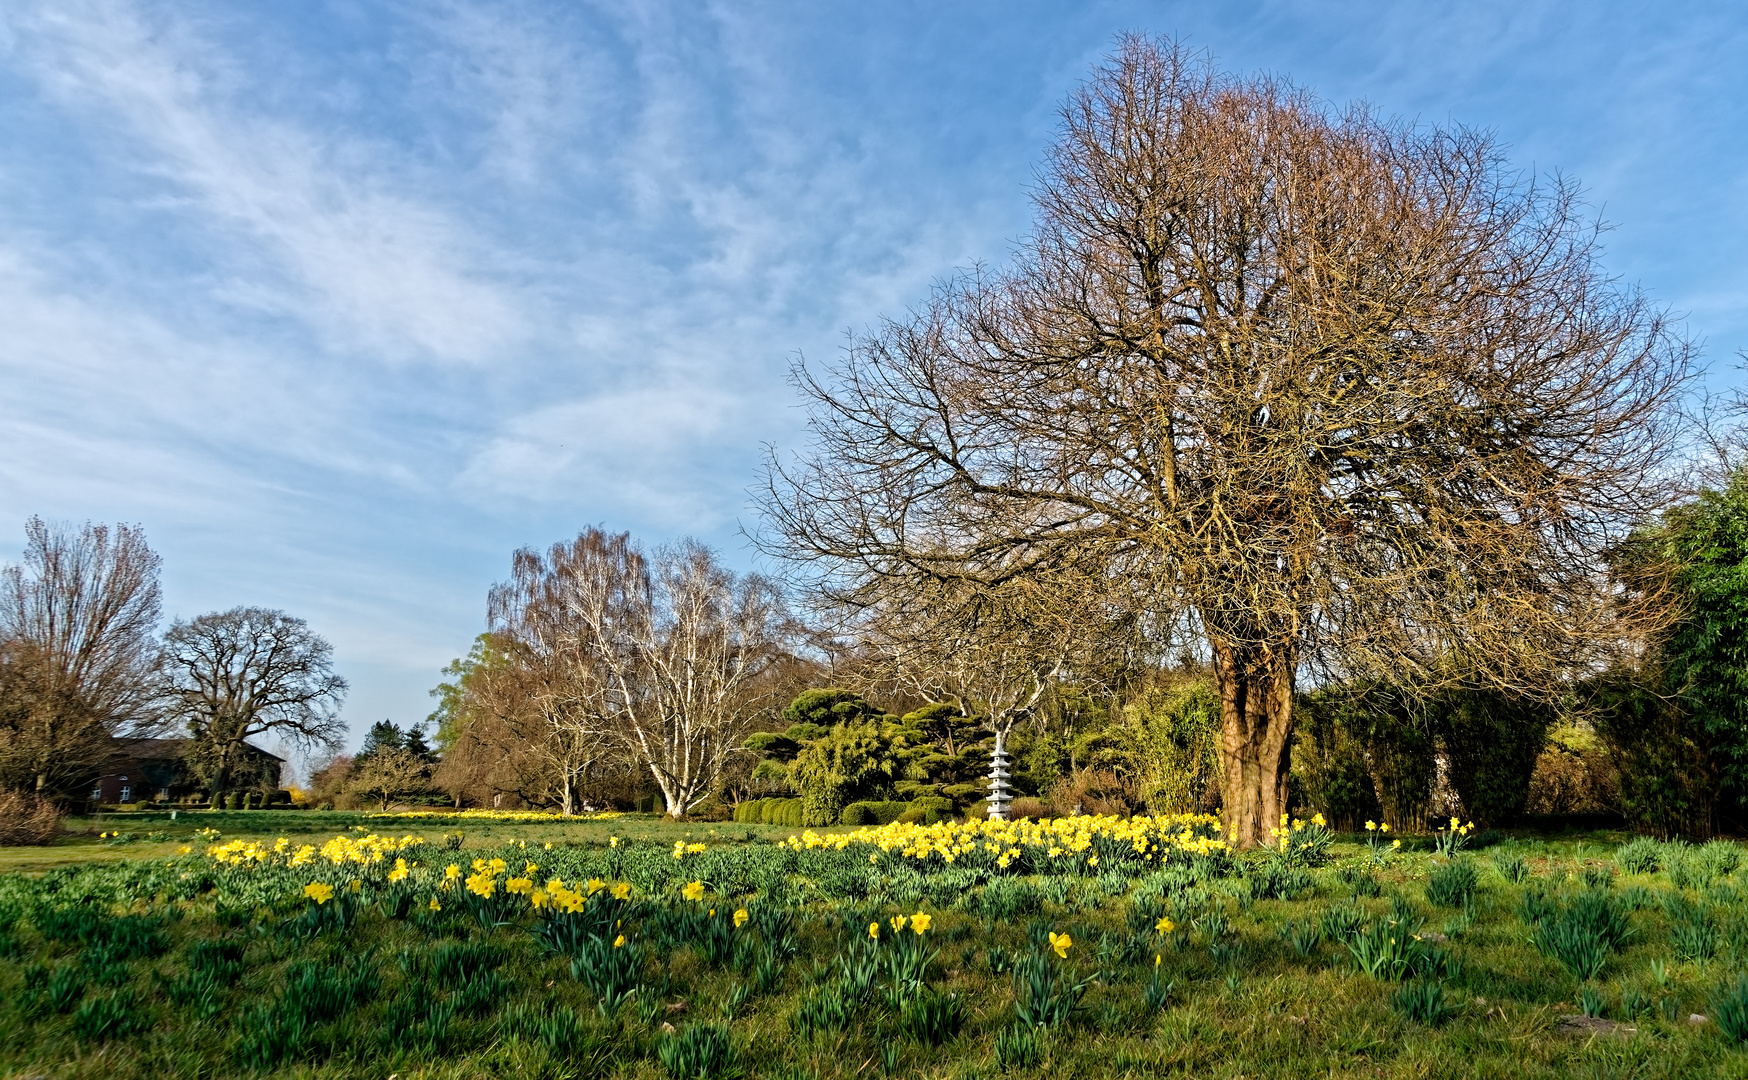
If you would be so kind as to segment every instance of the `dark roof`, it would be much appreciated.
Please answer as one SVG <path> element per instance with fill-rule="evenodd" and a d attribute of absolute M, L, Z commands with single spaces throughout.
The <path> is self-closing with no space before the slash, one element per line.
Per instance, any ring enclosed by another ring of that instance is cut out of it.
<path fill-rule="evenodd" d="M 185 737 L 166 738 L 115 738 L 115 742 L 122 751 L 139 760 L 152 760 L 181 758 L 193 740 Z M 244 748 L 282 763 L 287 759 L 245 742 Z"/>

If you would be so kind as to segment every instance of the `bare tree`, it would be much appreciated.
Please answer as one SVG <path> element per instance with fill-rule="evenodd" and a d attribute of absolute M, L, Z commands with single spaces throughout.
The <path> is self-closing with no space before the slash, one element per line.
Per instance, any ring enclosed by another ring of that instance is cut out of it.
<path fill-rule="evenodd" d="M 812 450 L 767 469 L 768 550 L 806 563 L 829 595 L 863 605 L 920 580 L 993 587 L 1073 568 L 1147 595 L 1147 617 L 1198 634 L 1212 658 L 1222 699 L 1225 826 L 1241 844 L 1261 843 L 1284 807 L 1294 687 L 1302 672 L 1378 675 L 1433 684 L 1452 679 L 1537 693 L 1620 635 L 1600 553 L 1659 503 L 1676 399 L 1688 374 L 1687 347 L 1638 293 L 1607 278 L 1573 184 L 1518 178 L 1486 135 L 1384 122 L 1362 108 L 1337 112 L 1280 81 L 1228 77 L 1175 44 L 1131 37 L 1069 100 L 1035 193 L 1036 234 L 1005 272 L 977 272 L 942 287 L 920 311 L 853 341 L 842 362 L 823 375 L 798 367 L 794 379 L 812 407 Z"/>
<path fill-rule="evenodd" d="M 76 533 L 69 528 L 52 528 L 34 516 L 27 523 L 23 564 L 0 569 L 0 785 L 63 797 L 101 773 L 118 733 L 147 733 L 159 721 L 153 672 L 156 650 L 154 636 L 160 612 L 159 560 L 138 528 L 87 524 Z"/>
<path fill-rule="evenodd" d="M 381 810 L 386 811 L 394 798 L 428 790 L 432 769 L 431 763 L 423 755 L 404 747 L 389 747 L 371 754 L 367 760 L 356 763 L 347 784 L 347 788 L 378 801 Z"/>
<path fill-rule="evenodd" d="M 1092 686 L 1115 654 L 1132 653 L 1138 644 L 1132 614 L 1110 604 L 1110 591 L 1071 572 L 1057 572 L 1044 580 L 1014 579 L 992 588 L 963 580 L 907 579 L 908 590 L 889 582 L 878 605 L 860 612 L 860 637 L 884 655 L 886 662 L 868 668 L 860 682 L 898 686 L 927 701 L 953 701 L 963 714 L 983 717 L 994 735 L 990 815 L 1004 817 L 1006 743 L 1016 721 L 1035 712 L 1041 701 L 1066 677 Z"/>
<path fill-rule="evenodd" d="M 488 617 L 494 637 L 504 644 L 509 662 L 499 672 L 493 700 L 502 718 L 510 721 L 518 709 L 535 719 L 540 730 L 527 742 L 528 750 L 540 758 L 556 781 L 564 814 L 577 812 L 581 778 L 623 743 L 618 737 L 620 702 L 611 664 L 604 656 L 611 646 L 597 639 L 602 627 L 580 623 L 573 608 L 575 595 L 584 590 L 616 612 L 637 606 L 623 594 L 628 584 L 633 588 L 640 561 L 630 562 L 628 537 L 611 538 L 591 529 L 571 544 L 558 543 L 546 555 L 524 548 L 514 554 L 511 580 L 493 587 L 488 598 Z"/>
<path fill-rule="evenodd" d="M 700 802 L 762 712 L 759 698 L 777 683 L 762 677 L 787 655 L 784 645 L 791 624 L 776 586 L 756 574 L 739 577 L 718 564 L 709 549 L 690 540 L 647 557 L 628 535 L 592 529 L 542 555 L 526 549 L 517 553 L 513 581 L 494 588 L 490 608 L 494 630 L 528 646 L 538 655 L 564 656 L 567 675 L 551 701 L 571 727 L 561 734 L 580 749 L 610 741 L 650 770 L 672 816 L 684 814 Z"/>
<path fill-rule="evenodd" d="M 246 740 L 271 732 L 298 747 L 337 747 L 345 731 L 338 713 L 348 682 L 332 671 L 332 646 L 310 630 L 305 621 L 276 610 L 242 607 L 175 622 L 164 641 L 165 686 L 195 742 L 191 760 L 206 776 L 215 798 L 226 790 Z"/>

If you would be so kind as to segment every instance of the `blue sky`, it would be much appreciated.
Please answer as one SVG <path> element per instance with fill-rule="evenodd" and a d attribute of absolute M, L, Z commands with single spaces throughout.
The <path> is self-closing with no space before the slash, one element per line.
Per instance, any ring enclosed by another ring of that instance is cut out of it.
<path fill-rule="evenodd" d="M 353 689 L 345 711 L 356 740 L 375 719 L 422 719 L 440 667 L 482 629 L 485 593 L 519 544 L 547 544 L 596 523 L 653 541 L 692 533 L 750 566 L 741 535 L 762 444 L 794 445 L 800 419 L 783 375 L 794 355 L 829 356 L 848 330 L 901 311 L 957 266 L 1003 259 L 1030 220 L 1025 190 L 1063 96 L 1125 29 L 1180 35 L 1233 71 L 1284 74 L 1335 102 L 1363 99 L 1388 114 L 1492 129 L 1522 168 L 1573 175 L 1609 222 L 1607 266 L 1681 314 L 1724 389 L 1748 328 L 1748 10 L 1735 3 L 875 3 L 300 2 L 16 0 L 0 16 L 0 559 L 17 558 L 25 517 L 140 522 L 164 558 L 167 612 L 184 616 L 245 603 L 285 608 L 329 638 Z"/>

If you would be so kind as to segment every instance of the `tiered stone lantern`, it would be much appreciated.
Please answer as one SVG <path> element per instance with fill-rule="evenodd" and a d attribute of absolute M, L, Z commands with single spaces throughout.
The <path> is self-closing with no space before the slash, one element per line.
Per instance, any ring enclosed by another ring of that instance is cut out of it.
<path fill-rule="evenodd" d="M 994 820 L 1006 820 L 1008 807 L 1012 800 L 1011 789 L 1009 784 L 1008 759 L 1005 750 L 1005 731 L 999 729 L 996 734 L 995 746 L 992 756 L 992 770 L 990 776 L 990 793 L 987 799 L 988 818 Z"/>

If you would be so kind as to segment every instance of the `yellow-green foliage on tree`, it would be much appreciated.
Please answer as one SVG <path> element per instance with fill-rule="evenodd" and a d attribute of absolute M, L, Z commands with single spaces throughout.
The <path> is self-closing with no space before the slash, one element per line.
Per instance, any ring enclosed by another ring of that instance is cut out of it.
<path fill-rule="evenodd" d="M 1219 757 L 1221 722 L 1220 702 L 1210 678 L 1187 678 L 1150 687 L 1124 706 L 1114 733 L 1130 756 L 1142 798 L 1153 815 L 1204 812 L 1211 809 L 1222 782 Z"/>

